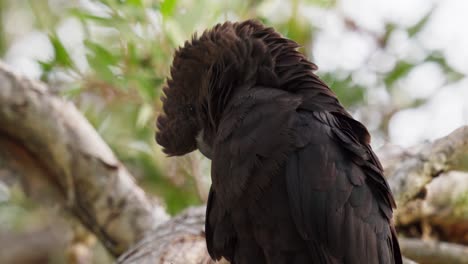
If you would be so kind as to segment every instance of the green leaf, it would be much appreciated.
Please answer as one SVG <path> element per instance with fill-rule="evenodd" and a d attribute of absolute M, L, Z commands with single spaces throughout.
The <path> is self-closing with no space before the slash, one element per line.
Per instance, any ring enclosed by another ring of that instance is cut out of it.
<path fill-rule="evenodd" d="M 381 39 L 380 38 L 379 44 L 383 47 L 385 47 L 387 45 L 388 41 L 395 30 L 396 29 L 396 25 L 392 23 L 389 23 L 385 25 L 385 33 Z"/>
<path fill-rule="evenodd" d="M 42 72 L 41 77 L 40 76 L 41 81 L 46 82 L 48 81 L 48 76 L 53 69 L 55 65 L 54 61 L 38 61 L 39 64 L 41 68 Z"/>
<path fill-rule="evenodd" d="M 84 43 L 88 50 L 87 59 L 89 64 L 94 71 L 102 78 L 111 83 L 116 83 L 119 81 L 116 77 L 114 72 L 111 69 L 111 67 L 117 67 L 117 63 L 119 62 L 119 58 L 101 45 L 97 43 L 86 40 Z"/>
<path fill-rule="evenodd" d="M 144 4 L 142 0 L 127 0 L 126 3 L 128 3 L 130 5 L 137 7 L 144 7 Z"/>
<path fill-rule="evenodd" d="M 422 30 L 429 20 L 433 12 L 431 11 L 430 11 L 419 21 L 414 25 L 408 28 L 407 30 L 409 37 L 413 37 L 414 36 Z"/>
<path fill-rule="evenodd" d="M 409 63 L 405 61 L 399 61 L 395 66 L 384 78 L 384 83 L 388 86 L 386 87 L 391 87 L 397 80 L 405 76 L 413 69 L 415 65 L 411 63 Z"/>
<path fill-rule="evenodd" d="M 447 80 L 452 82 L 457 81 L 466 76 L 451 67 L 446 60 L 446 58 L 439 52 L 432 52 L 424 61 L 428 61 L 436 63 L 441 67 L 445 74 L 447 78 Z"/>
<path fill-rule="evenodd" d="M 58 37 L 54 35 L 49 35 L 49 39 L 53 47 L 54 53 L 54 63 L 57 65 L 65 67 L 72 67 L 73 65 L 72 61 L 68 52 L 61 41 L 60 41 Z"/>
<path fill-rule="evenodd" d="M 168 17 L 172 16 L 173 13 L 177 4 L 177 0 L 165 0 L 161 3 L 160 7 L 160 11 L 163 16 L 164 17 Z"/>
<path fill-rule="evenodd" d="M 117 64 L 119 62 L 119 58 L 107 49 L 98 43 L 87 40 L 85 40 L 84 43 L 87 48 L 100 60 L 105 63 L 111 65 Z"/>
<path fill-rule="evenodd" d="M 54 66 L 52 62 L 40 61 L 38 61 L 38 62 L 41 67 L 42 71 L 47 72 L 49 72 L 53 69 L 53 65 Z"/>
<path fill-rule="evenodd" d="M 94 22 L 98 22 L 102 24 L 106 24 L 109 25 L 113 22 L 112 21 L 111 17 L 103 17 L 94 15 L 84 11 L 80 9 L 74 8 L 76 9 L 72 9 L 69 11 L 70 15 L 74 16 L 79 19 L 82 20 L 90 20 Z"/>

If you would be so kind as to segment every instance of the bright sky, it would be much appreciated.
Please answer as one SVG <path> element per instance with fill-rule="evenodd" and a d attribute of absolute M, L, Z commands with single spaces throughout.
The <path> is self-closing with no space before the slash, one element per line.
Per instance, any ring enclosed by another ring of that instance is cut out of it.
<path fill-rule="evenodd" d="M 353 78 L 372 87 L 376 79 L 374 71 L 385 72 L 392 68 L 397 58 L 403 58 L 411 62 L 419 62 L 427 51 L 438 50 L 445 56 L 451 67 L 468 76 L 468 0 L 340 0 L 338 4 L 338 12 L 307 8 L 301 9 L 302 14 L 323 31 L 317 36 L 313 49 L 314 61 L 319 65 L 320 71 L 355 71 Z M 433 63 L 421 63 L 405 79 L 398 83 L 396 98 L 404 102 L 406 97 L 415 98 L 430 98 L 428 103 L 416 108 L 401 111 L 394 115 L 390 122 L 389 134 L 391 142 L 403 146 L 409 146 L 428 139 L 433 139 L 447 134 L 463 124 L 468 124 L 468 77 L 448 86 L 440 66 Z M 34 60 L 44 60 L 52 56 L 52 49 L 45 34 L 40 32 L 31 32 L 24 34 L 17 33 L 18 37 L 5 56 L 7 62 L 21 72 L 33 78 L 39 78 L 40 69 Z M 410 40 L 405 30 L 397 30 L 390 40 L 388 52 L 375 53 L 375 43 L 368 34 L 348 31 L 342 21 L 338 18 L 338 13 L 354 20 L 360 27 L 373 32 L 383 32 L 385 22 L 392 22 L 404 28 L 417 22 L 433 8 L 434 13 L 424 30 L 414 39 Z M 82 43 L 83 34 L 77 22 L 70 19 L 62 22 L 58 29 L 58 34 L 77 60 L 80 68 L 87 68 Z M 265 15 L 280 18 L 288 9 L 288 3 L 281 0 L 270 0 L 265 6 Z M 5 19 L 8 29 L 15 31 L 17 20 L 28 21 L 27 14 L 16 14 Z M 376 86 L 372 99 L 382 104 L 388 103 L 389 96 Z"/>

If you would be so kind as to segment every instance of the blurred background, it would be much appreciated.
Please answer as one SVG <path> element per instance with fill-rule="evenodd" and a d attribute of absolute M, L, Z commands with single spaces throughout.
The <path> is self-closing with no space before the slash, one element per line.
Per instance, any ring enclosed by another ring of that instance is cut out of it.
<path fill-rule="evenodd" d="M 173 51 L 195 32 L 199 32 L 219 22 L 256 18 L 273 27 L 302 46 L 301 50 L 319 66 L 318 74 L 328 83 L 351 113 L 368 127 L 373 137 L 373 146 L 376 150 L 386 144 L 407 147 L 445 135 L 460 126 L 468 124 L 468 15 L 468 1 L 464 0 L 259 0 L 233 1 L 207 0 L 59 0 L 0 0 L 0 59 L 28 77 L 44 81 L 57 93 L 73 101 L 118 156 L 137 178 L 140 185 L 148 192 L 161 198 L 172 215 L 189 206 L 205 203 L 209 183 L 209 161 L 194 153 L 182 158 L 166 158 L 154 141 L 154 122 L 162 107 L 159 99 L 161 88 L 168 73 Z M 57 216 L 58 209 L 41 207 L 26 197 L 19 186 L 8 187 L 2 182 L 0 165 L 0 245 L 27 238 L 50 229 L 59 230 L 52 245 L 59 245 L 45 263 L 73 263 L 73 256 L 67 253 L 67 245 L 77 238 L 87 242 L 94 251 L 89 263 L 111 263 L 112 259 L 99 243 L 83 230 Z"/>

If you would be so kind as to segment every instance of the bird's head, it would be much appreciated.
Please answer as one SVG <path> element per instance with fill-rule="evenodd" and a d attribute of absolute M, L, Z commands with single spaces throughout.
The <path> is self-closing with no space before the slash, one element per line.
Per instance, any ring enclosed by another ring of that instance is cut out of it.
<path fill-rule="evenodd" d="M 156 134 L 156 141 L 163 147 L 163 151 L 170 156 L 184 155 L 198 148 L 204 155 L 210 158 L 213 140 L 224 109 L 236 91 L 246 86 L 274 80 L 273 65 L 270 53 L 264 41 L 268 34 L 279 37 L 272 28 L 267 28 L 257 21 L 249 20 L 239 23 L 226 22 L 206 31 L 199 37 L 195 36 L 176 51 L 171 68 L 171 75 L 163 89 L 164 95 L 162 99 L 164 112 L 157 119 L 158 132 Z M 271 86 L 275 84 L 267 83 Z"/>

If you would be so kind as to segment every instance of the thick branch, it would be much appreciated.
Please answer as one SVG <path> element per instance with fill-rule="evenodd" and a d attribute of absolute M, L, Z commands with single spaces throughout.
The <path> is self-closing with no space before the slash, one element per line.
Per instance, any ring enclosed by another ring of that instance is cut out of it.
<path fill-rule="evenodd" d="M 468 233 L 468 172 L 451 171 L 436 178 L 425 186 L 425 196 L 411 201 L 404 206 L 399 208 L 396 215 L 396 222 L 404 225 L 419 221 L 425 220 L 438 225 L 451 225 L 464 224 Z"/>
<path fill-rule="evenodd" d="M 160 226 L 131 249 L 119 258 L 117 263 L 121 264 L 130 263 L 146 264 L 155 263 L 156 259 L 159 263 L 176 264 L 195 263 L 204 264 L 215 263 L 210 258 L 206 249 L 204 232 L 205 208 L 203 205 L 202 207 L 190 208 L 164 224 Z"/>
<path fill-rule="evenodd" d="M 393 157 L 391 163 L 385 167 L 386 175 L 390 186 L 397 202 L 398 206 L 403 206 L 423 190 L 424 186 L 437 176 L 452 169 L 456 162 L 468 154 L 468 125 L 457 129 L 447 136 L 430 143 L 429 142 Z"/>
<path fill-rule="evenodd" d="M 159 206 L 152 204 L 145 194 L 135 183 L 132 177 L 88 122 L 72 104 L 50 93 L 44 85 L 15 75 L 4 65 L 0 64 L 0 136 L 10 139 L 23 147 L 44 167 L 50 178 L 57 182 L 59 187 L 65 195 L 66 206 L 90 229 L 94 232 L 111 252 L 115 254 L 120 254 L 143 237 L 146 231 L 155 227 L 168 218 L 164 210 Z"/>

